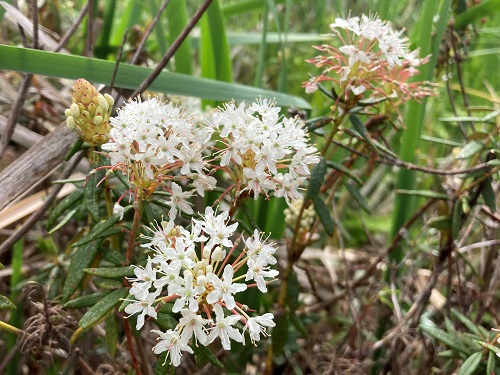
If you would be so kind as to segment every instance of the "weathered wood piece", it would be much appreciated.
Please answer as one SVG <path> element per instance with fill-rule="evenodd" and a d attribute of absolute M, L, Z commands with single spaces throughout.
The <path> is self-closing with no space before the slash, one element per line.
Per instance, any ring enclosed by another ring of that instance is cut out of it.
<path fill-rule="evenodd" d="M 57 166 L 62 163 L 73 142 L 75 142 L 77 136 L 75 132 L 67 128 L 66 124 L 62 123 L 56 129 L 41 140 L 3 171 L 0 175 L 0 211 L 22 194 L 29 188 L 37 183 L 53 170 Z"/>

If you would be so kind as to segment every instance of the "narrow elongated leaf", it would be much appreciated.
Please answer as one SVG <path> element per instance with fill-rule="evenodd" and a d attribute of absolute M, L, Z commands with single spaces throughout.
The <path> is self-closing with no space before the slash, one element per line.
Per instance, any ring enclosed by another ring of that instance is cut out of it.
<path fill-rule="evenodd" d="M 324 178 L 326 171 L 326 162 L 322 157 L 317 165 L 314 166 L 311 172 L 311 176 L 306 195 L 306 199 L 312 199 L 319 194 Z"/>
<path fill-rule="evenodd" d="M 359 185 L 362 186 L 362 182 L 358 176 L 357 176 L 349 169 L 342 164 L 332 161 L 326 161 L 327 167 L 332 168 L 341 172 L 353 180 Z"/>
<path fill-rule="evenodd" d="M 100 166 L 98 164 L 94 164 L 91 168 L 90 174 L 84 187 L 84 198 L 85 206 L 92 218 L 96 222 L 100 220 L 100 212 L 99 206 L 100 198 L 102 191 L 102 185 L 98 185 L 105 176 L 105 169 L 98 170 L 94 170 Z"/>
<path fill-rule="evenodd" d="M 57 219 L 67 210 L 74 207 L 83 199 L 84 194 L 83 189 L 77 189 L 71 193 L 60 202 L 52 212 L 47 221 L 47 230 L 50 230 L 54 225 Z"/>
<path fill-rule="evenodd" d="M 168 351 L 164 351 L 159 355 L 158 360 L 154 365 L 154 375 L 173 375 L 177 372 L 176 371 L 177 368 L 170 363 L 167 358 L 167 356 L 169 353 Z"/>
<path fill-rule="evenodd" d="M 67 224 L 71 219 L 79 210 L 80 209 L 79 207 L 75 207 L 74 209 L 69 212 L 61 219 L 59 223 L 52 228 L 48 233 L 51 234 L 55 233 L 58 230 Z"/>
<path fill-rule="evenodd" d="M 129 266 L 125 267 L 113 267 L 91 268 L 84 268 L 84 272 L 92 274 L 98 276 L 108 278 L 117 278 L 130 277 L 134 276 L 134 267 Z"/>
<path fill-rule="evenodd" d="M 484 183 L 484 185 L 481 191 L 481 195 L 491 212 L 496 212 L 496 195 L 493 190 L 491 182 L 492 182 L 492 178 L 488 178 Z"/>
<path fill-rule="evenodd" d="M 90 307 L 94 305 L 105 296 L 110 293 L 108 292 L 99 292 L 93 294 L 81 296 L 67 302 L 64 306 L 66 308 L 81 308 Z"/>
<path fill-rule="evenodd" d="M 362 209 L 366 212 L 370 214 L 371 210 L 366 200 L 361 194 L 359 190 L 353 185 L 349 183 L 346 183 L 345 185 L 347 189 L 351 196 Z"/>
<path fill-rule="evenodd" d="M 156 320 L 155 321 L 158 326 L 164 330 L 174 329 L 178 325 L 178 321 L 170 314 L 159 312 L 158 311 Z"/>
<path fill-rule="evenodd" d="M 67 301 L 76 290 L 85 276 L 84 269 L 89 267 L 96 255 L 101 241 L 93 241 L 95 242 L 90 242 L 83 246 L 78 247 L 71 256 L 71 260 L 63 290 L 63 301 Z"/>
<path fill-rule="evenodd" d="M 430 190 L 407 190 L 399 189 L 395 191 L 398 194 L 404 194 L 418 196 L 428 198 L 433 198 L 438 199 L 447 200 L 450 198 L 445 193 L 441 193 Z"/>
<path fill-rule="evenodd" d="M 276 325 L 273 329 L 272 341 L 273 353 L 276 356 L 280 356 L 283 352 L 285 346 L 288 340 L 289 334 L 288 335 L 289 326 L 289 322 L 288 313 L 283 313 L 282 315 L 275 318 Z"/>
<path fill-rule="evenodd" d="M 484 144 L 480 142 L 476 141 L 472 141 L 464 146 L 456 156 L 457 159 L 466 159 L 474 155 L 484 149 Z"/>
<path fill-rule="evenodd" d="M 16 307 L 14 303 L 12 302 L 6 297 L 2 295 L 0 295 L 0 310 L 5 309 L 16 309 Z"/>
<path fill-rule="evenodd" d="M 486 374 L 494 374 L 495 368 L 495 364 L 497 356 L 496 357 L 495 353 L 490 351 L 488 354 L 488 359 L 487 363 Z"/>
<path fill-rule="evenodd" d="M 468 24 L 476 22 L 482 18 L 487 16 L 493 14 L 500 9 L 500 0 L 484 0 L 476 5 L 472 6 L 468 9 L 456 17 L 455 24 L 455 28 L 458 30 L 464 28 Z"/>
<path fill-rule="evenodd" d="M 330 213 L 326 205 L 319 195 L 315 195 L 313 199 L 314 209 L 321 221 L 325 230 L 329 236 L 333 236 L 333 221 L 330 215 Z"/>
<path fill-rule="evenodd" d="M 366 142 L 372 146 L 375 151 L 377 151 L 377 147 L 376 147 L 367 130 L 365 126 L 357 116 L 353 115 L 349 115 L 349 119 L 354 128 Z"/>
<path fill-rule="evenodd" d="M 55 77 L 71 79 L 85 78 L 90 81 L 110 85 L 115 65 L 115 62 L 25 48 L 0 45 L 0 70 L 8 70 L 38 74 Z M 219 101 L 236 100 L 243 100 L 252 101 L 260 96 L 264 98 L 275 99 L 277 104 L 281 106 L 291 106 L 309 109 L 310 105 L 302 98 L 277 92 L 231 83 L 217 81 L 164 71 L 155 80 L 149 87 L 150 91 L 205 98 Z M 152 72 L 151 68 L 142 67 L 121 63 L 116 76 L 115 87 L 134 90 Z"/>
<path fill-rule="evenodd" d="M 115 315 L 111 314 L 106 320 L 105 325 L 105 331 L 106 333 L 105 338 L 105 342 L 107 350 L 111 357 L 114 358 L 116 353 L 118 338 L 118 327 Z"/>
<path fill-rule="evenodd" d="M 462 342 L 458 340 L 452 335 L 428 323 L 422 323 L 418 326 L 424 333 L 439 341 L 443 343 L 452 349 L 465 354 L 469 354 L 469 350 L 464 346 Z"/>
<path fill-rule="evenodd" d="M 99 238 L 106 231 L 111 228 L 120 221 L 120 214 L 116 214 L 109 217 L 109 218 L 98 223 L 93 227 L 88 235 L 83 238 L 71 246 L 76 247 L 81 246 L 94 240 Z M 132 209 L 132 205 L 124 208 L 124 216 Z"/>
<path fill-rule="evenodd" d="M 488 337 L 488 332 L 481 326 L 476 324 L 472 321 L 466 316 L 455 309 L 451 309 L 451 313 L 453 317 L 459 320 L 462 324 L 466 326 L 469 331 L 475 334 L 480 337 L 482 337 L 485 339 L 489 338 Z"/>
<path fill-rule="evenodd" d="M 169 41 L 171 45 L 177 36 L 178 36 L 188 23 L 188 14 L 185 0 L 170 0 L 168 7 L 165 13 L 168 19 L 169 35 Z M 193 68 L 191 52 L 191 36 L 188 36 L 181 45 L 174 55 L 175 61 L 176 72 L 189 75 L 193 75 Z"/>
<path fill-rule="evenodd" d="M 126 297 L 128 293 L 129 288 L 120 288 L 110 293 L 103 298 L 87 311 L 87 313 L 83 316 L 79 322 L 79 326 L 84 329 L 88 329 L 102 320 L 113 308 L 121 299 Z"/>
<path fill-rule="evenodd" d="M 481 362 L 482 360 L 482 352 L 476 352 L 468 357 L 465 361 L 460 368 L 458 372 L 458 375 L 469 375 L 473 374 Z"/>
<path fill-rule="evenodd" d="M 203 345 L 198 345 L 194 344 L 190 347 L 193 349 L 196 365 L 199 368 L 203 367 L 209 362 L 215 366 L 219 368 L 223 369 L 224 367 L 223 363 L 218 359 L 212 351 Z"/>

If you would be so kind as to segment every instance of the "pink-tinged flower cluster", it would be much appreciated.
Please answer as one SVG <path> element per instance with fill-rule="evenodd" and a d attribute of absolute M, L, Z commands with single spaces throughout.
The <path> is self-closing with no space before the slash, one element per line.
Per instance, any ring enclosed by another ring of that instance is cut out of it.
<path fill-rule="evenodd" d="M 317 149 L 310 144 L 303 122 L 298 118 L 286 118 L 279 115 L 281 107 L 276 107 L 275 103 L 266 99 L 256 101 L 249 106 L 244 103 L 237 105 L 233 102 L 228 103 L 214 112 L 209 122 L 221 141 L 217 144 L 220 166 L 232 179 L 238 194 L 247 193 L 257 199 L 262 192 L 267 197 L 270 191 L 277 197 L 284 197 L 288 202 L 302 197 L 300 186 L 303 184 L 310 172 L 309 166 L 318 162 Z"/>
<path fill-rule="evenodd" d="M 390 22 L 380 20 L 374 16 L 364 16 L 358 17 L 338 18 L 329 26 L 334 33 L 328 34 L 338 39 L 342 45 L 338 48 L 328 45 L 314 46 L 318 51 L 325 53 L 307 61 L 324 70 L 322 74 L 312 78 L 303 84 L 307 93 L 312 93 L 317 90 L 317 83 L 325 81 L 332 81 L 337 87 L 346 106 L 351 107 L 363 99 L 377 99 L 388 98 L 394 107 L 412 98 L 420 98 L 431 95 L 429 86 L 421 82 L 409 82 L 409 79 L 419 73 L 418 68 L 429 60 L 428 56 L 422 59 L 418 57 L 418 50 L 410 50 L 408 38 L 402 36 L 404 30 L 398 31 L 394 30 Z"/>
<path fill-rule="evenodd" d="M 125 312 L 131 315 L 137 314 L 137 330 L 143 327 L 146 316 L 157 318 L 156 308 L 160 302 L 175 301 L 171 310 L 181 316 L 176 327 L 165 332 L 157 330 L 151 331 L 158 334 L 158 344 L 152 349 L 158 354 L 167 351 L 173 366 L 179 366 L 183 352 L 193 353 L 191 345 L 208 345 L 219 338 L 224 349 L 230 350 L 232 341 L 245 343 L 244 335 L 247 330 L 252 343 L 260 340 L 261 335 L 267 336 L 266 327 L 274 327 L 273 315 L 269 313 L 253 317 L 248 314 L 248 308 L 236 301 L 236 295 L 250 287 L 256 287 L 263 293 L 267 292 L 267 284 L 278 275 L 278 271 L 271 268 L 276 262 L 274 255 L 275 247 L 263 241 L 258 231 L 247 239 L 241 238 L 237 241 L 245 244 L 240 251 L 231 239 L 237 228 L 237 223 L 229 224 L 227 212 L 218 214 L 208 207 L 201 221 L 193 219 L 190 231 L 171 222 L 163 222 L 143 246 L 151 252 L 145 267 L 136 267 L 130 293 L 135 299 L 125 307 Z"/>

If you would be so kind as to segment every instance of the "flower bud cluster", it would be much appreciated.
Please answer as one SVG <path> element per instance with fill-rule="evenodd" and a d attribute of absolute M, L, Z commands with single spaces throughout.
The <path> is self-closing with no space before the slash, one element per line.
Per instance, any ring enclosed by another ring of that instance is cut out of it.
<path fill-rule="evenodd" d="M 289 207 L 284 210 L 285 219 L 285 223 L 291 227 L 291 228 L 295 228 L 303 202 L 303 200 L 297 200 L 292 202 Z M 313 205 L 309 207 L 305 208 L 302 214 L 301 219 L 299 226 L 299 233 L 309 230 L 314 221 L 316 217 Z"/>
<path fill-rule="evenodd" d="M 263 293 L 267 292 L 267 283 L 277 276 L 278 272 L 269 267 L 277 263 L 274 257 L 275 247 L 264 242 L 257 230 L 251 237 L 242 240 L 244 247 L 240 252 L 230 238 L 238 227 L 237 223 L 229 224 L 227 212 L 218 214 L 208 207 L 202 220 L 193 220 L 190 231 L 171 222 L 164 222 L 155 229 L 153 237 L 145 237 L 150 241 L 143 246 L 153 254 L 148 259 L 145 267 L 136 267 L 134 271 L 137 277 L 129 279 L 132 283 L 129 293 L 135 297 L 125 308 L 125 312 L 131 315 L 137 314 L 137 329 L 142 329 L 146 315 L 156 319 L 158 304 L 175 300 L 172 311 L 181 315 L 176 327 L 165 332 L 157 330 L 152 331 L 159 335 L 159 342 L 153 349 L 156 354 L 167 351 L 173 366 L 179 366 L 183 352 L 193 353 L 191 345 L 208 345 L 219 338 L 224 349 L 230 350 L 232 341 L 245 343 L 245 332 L 247 331 L 253 343 L 260 340 L 261 335 L 267 335 L 266 327 L 274 327 L 273 314 L 269 313 L 251 317 L 247 312 L 249 308 L 235 301 L 236 294 L 255 286 Z M 255 284 L 246 284 L 251 280 Z"/>
<path fill-rule="evenodd" d="M 99 146 L 105 143 L 109 140 L 109 132 L 110 128 L 109 121 L 114 101 L 110 95 L 107 94 L 101 95 L 94 86 L 84 79 L 78 79 L 75 83 L 73 87 L 74 92 L 70 108 L 65 111 L 67 126 L 77 132 L 81 140 L 92 146 Z"/>
<path fill-rule="evenodd" d="M 418 58 L 419 50 L 409 50 L 408 38 L 402 36 L 403 31 L 394 30 L 390 22 L 380 20 L 374 16 L 364 16 L 360 17 L 336 18 L 335 22 L 329 25 L 334 34 L 328 34 L 339 39 L 343 46 L 337 48 L 327 45 L 313 47 L 326 54 L 307 61 L 324 70 L 320 76 L 312 78 L 303 84 L 307 93 L 312 93 L 317 90 L 317 83 L 324 81 L 333 81 L 340 90 L 343 101 L 350 107 L 354 106 L 359 100 L 389 98 L 394 107 L 412 98 L 420 98 L 431 95 L 431 90 L 427 85 L 421 82 L 408 83 L 408 80 L 419 72 L 417 68 L 428 61 L 428 57 L 422 59 Z"/>
<path fill-rule="evenodd" d="M 237 106 L 234 102 L 227 103 L 223 107 L 216 110 L 209 122 L 219 137 L 221 146 L 219 148 L 220 164 L 234 180 L 239 189 L 240 194 L 246 191 L 257 199 L 261 191 L 267 196 L 269 192 L 273 192 L 275 197 L 285 197 L 287 203 L 302 197 L 299 188 L 309 174 L 309 165 L 318 163 L 317 149 L 309 144 L 309 140 L 303 122 L 298 118 L 284 118 L 279 115 L 281 108 L 276 106 L 274 102 L 266 99 L 257 100 L 248 107 L 243 103 Z"/>

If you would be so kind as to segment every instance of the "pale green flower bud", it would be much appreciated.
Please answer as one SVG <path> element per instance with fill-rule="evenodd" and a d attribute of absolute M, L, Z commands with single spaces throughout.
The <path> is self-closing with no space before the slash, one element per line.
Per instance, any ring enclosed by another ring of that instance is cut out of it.
<path fill-rule="evenodd" d="M 107 102 L 109 105 L 109 107 L 112 107 L 114 104 L 114 100 L 112 96 L 106 93 L 105 95 L 104 93 L 104 97 Z"/>
<path fill-rule="evenodd" d="M 74 130 L 76 127 L 75 121 L 73 117 L 72 116 L 68 116 L 70 117 L 67 117 L 66 122 L 68 128 Z"/>
<path fill-rule="evenodd" d="M 100 116 L 95 116 L 93 120 L 93 124 L 96 126 L 98 126 L 102 124 L 103 122 L 103 118 Z"/>
<path fill-rule="evenodd" d="M 69 110 L 70 111 L 70 115 L 74 117 L 74 118 L 78 118 L 80 115 L 80 111 L 77 104 L 76 103 L 72 103 Z"/>
<path fill-rule="evenodd" d="M 101 107 L 104 111 L 108 111 L 110 106 L 106 99 L 105 99 L 103 95 L 99 94 L 98 97 L 98 103 L 99 107 Z"/>

